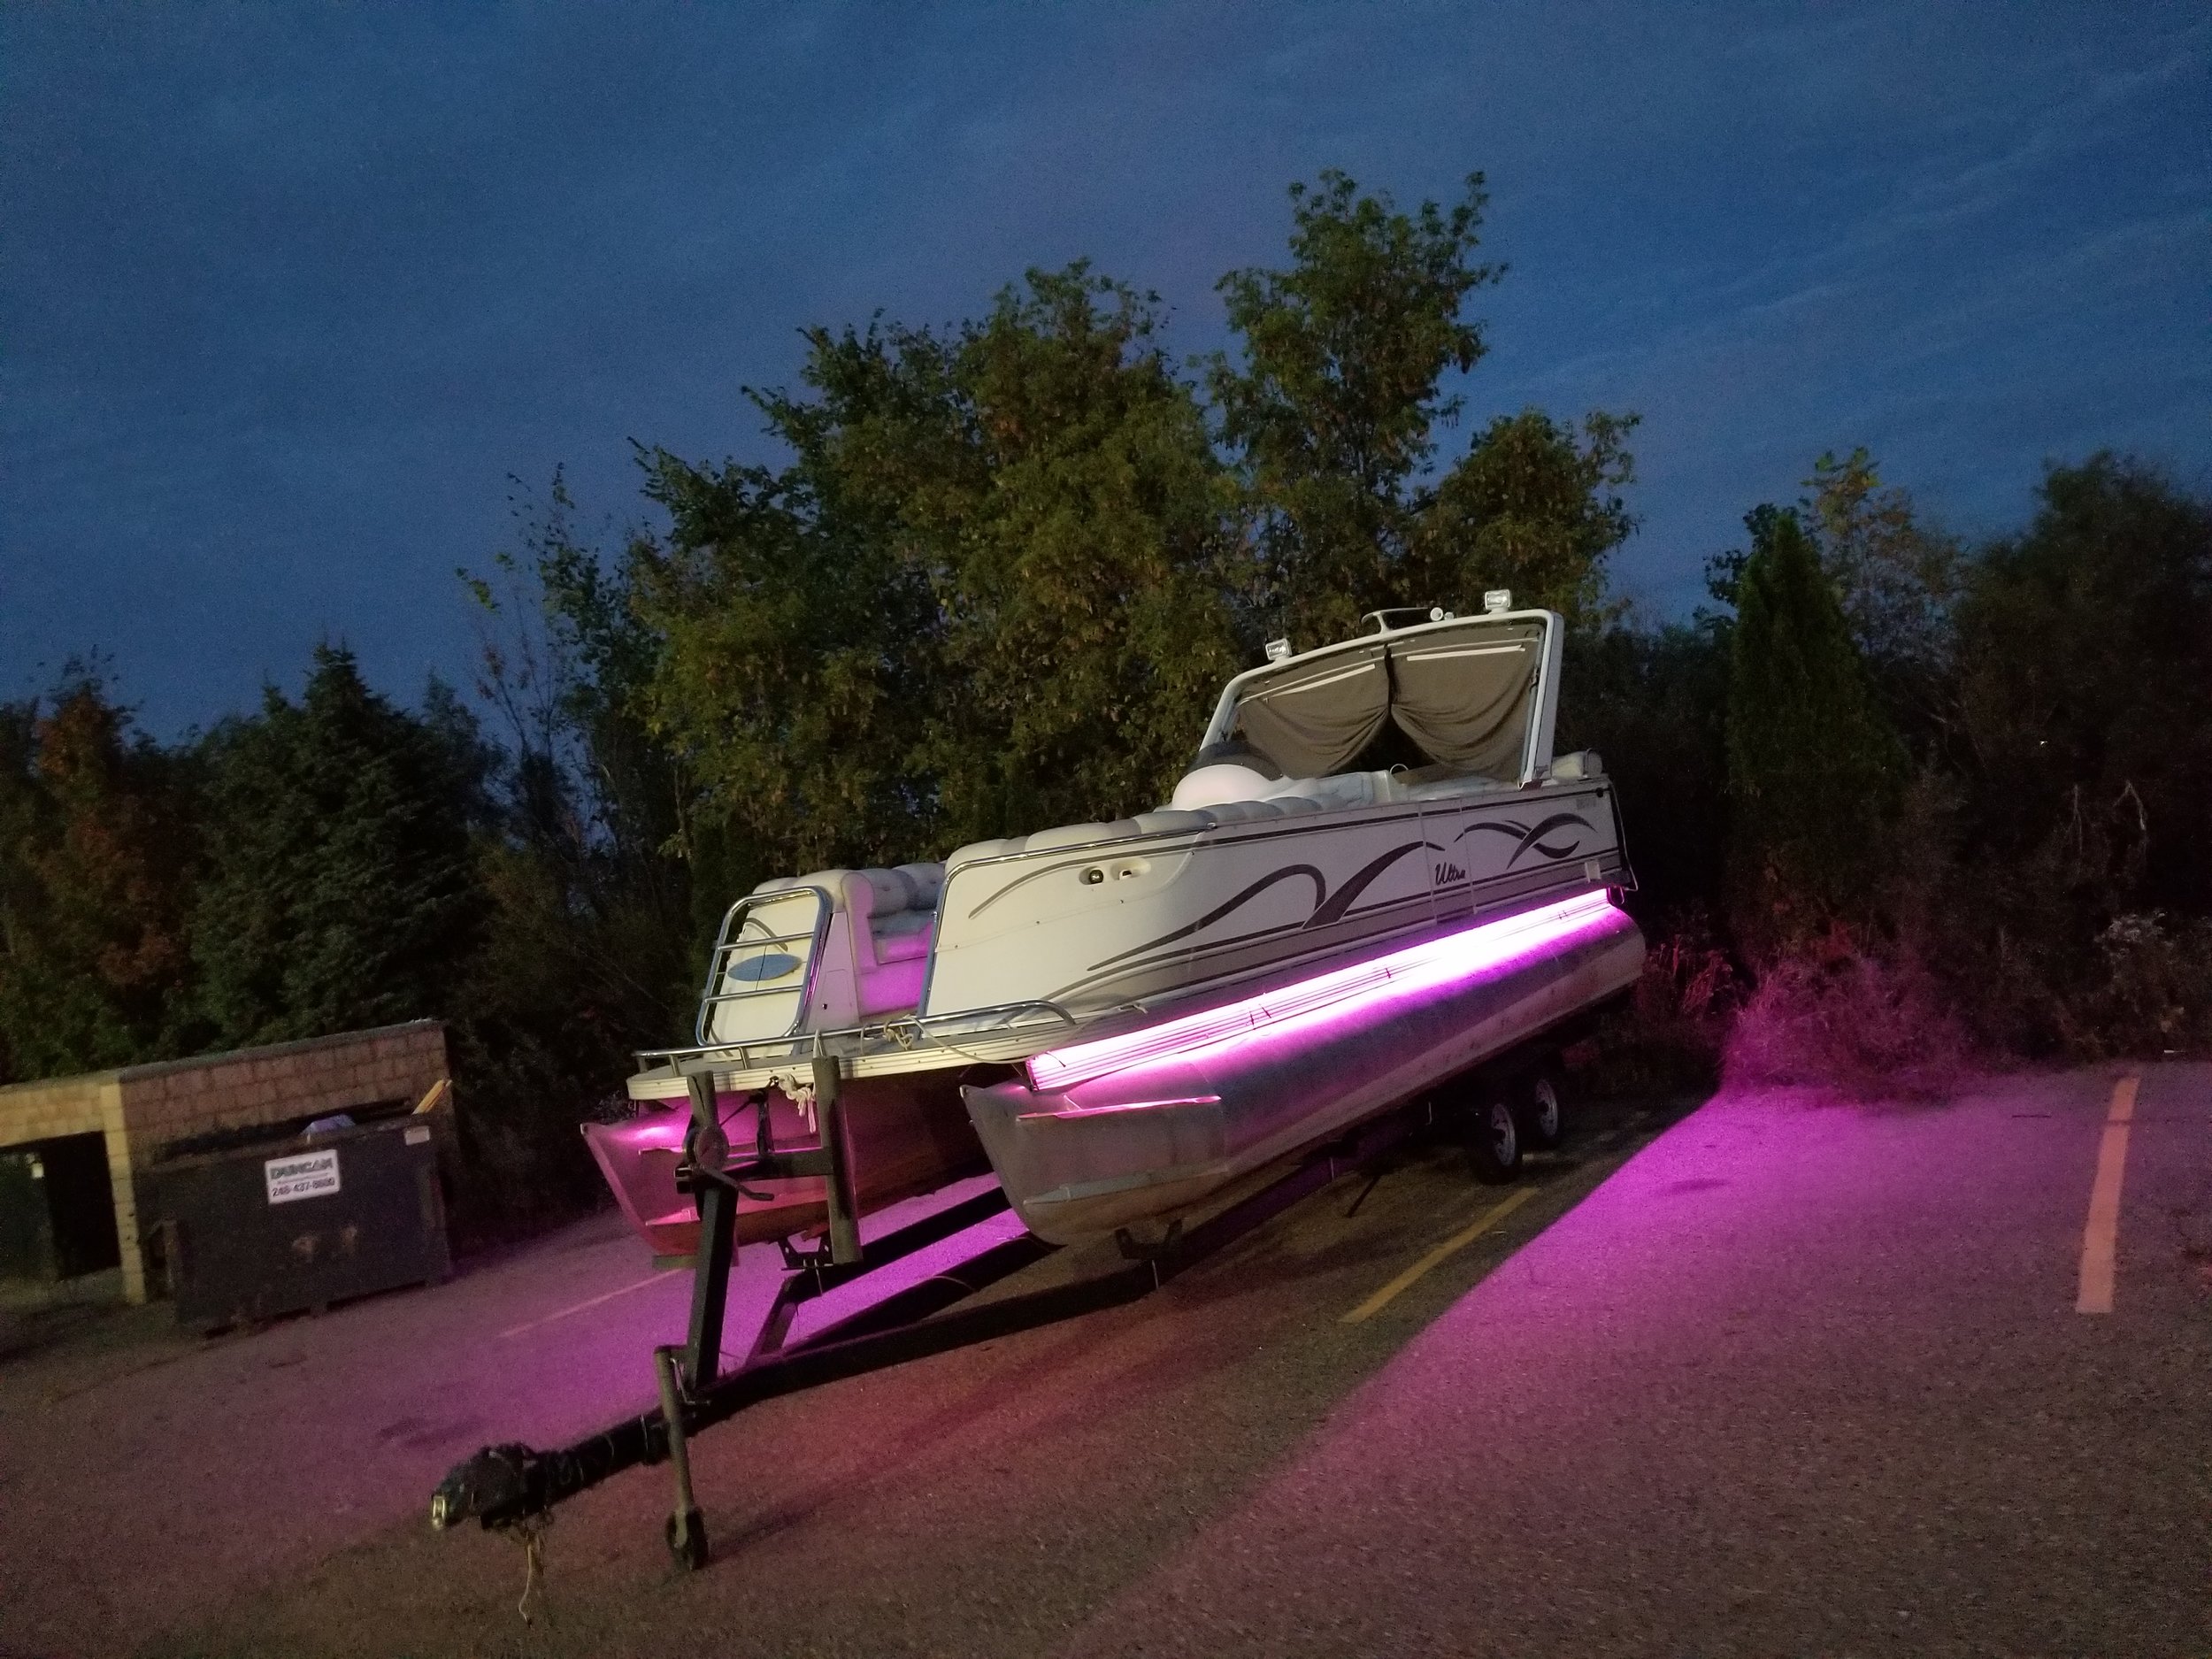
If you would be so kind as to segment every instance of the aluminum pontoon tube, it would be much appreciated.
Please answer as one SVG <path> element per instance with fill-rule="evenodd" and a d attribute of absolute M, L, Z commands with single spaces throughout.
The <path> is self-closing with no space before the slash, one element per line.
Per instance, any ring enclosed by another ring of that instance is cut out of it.
<path fill-rule="evenodd" d="M 1033 1057 L 1023 1079 L 963 1090 L 973 1123 L 1021 1219 L 1042 1239 L 1065 1243 L 1144 1220 L 1170 1218 L 1266 1162 L 1340 1132 L 1632 986 L 1641 970 L 1645 944 L 1633 922 L 1601 891 L 1429 938 L 1380 959 L 1332 972 L 1248 1001 L 1092 1044 L 1076 1044 Z"/>

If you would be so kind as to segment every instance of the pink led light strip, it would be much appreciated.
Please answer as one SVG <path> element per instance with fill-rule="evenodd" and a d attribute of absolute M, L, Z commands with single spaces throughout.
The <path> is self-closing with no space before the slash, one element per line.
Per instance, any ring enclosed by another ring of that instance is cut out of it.
<path fill-rule="evenodd" d="M 1352 999 L 1415 991 L 1480 972 L 1584 931 L 1615 908 L 1601 889 L 1425 941 L 1390 955 L 1330 972 L 1264 994 L 1123 1035 L 1070 1046 L 1033 1056 L 1027 1064 L 1034 1087 L 1058 1090 L 1124 1067 L 1252 1033 Z"/>

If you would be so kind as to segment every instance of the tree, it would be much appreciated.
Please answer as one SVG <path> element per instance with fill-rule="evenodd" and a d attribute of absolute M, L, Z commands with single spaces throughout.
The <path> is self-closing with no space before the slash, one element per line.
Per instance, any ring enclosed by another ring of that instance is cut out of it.
<path fill-rule="evenodd" d="M 232 1046 L 288 1040 L 442 1013 L 478 936 L 480 910 L 469 855 L 476 756 L 457 743 L 452 720 L 462 712 L 448 704 L 445 728 L 401 710 L 366 687 L 347 649 L 319 646 L 300 703 L 269 687 L 258 717 L 225 722 L 205 741 L 209 810 L 208 867 L 194 910 L 192 935 L 204 1009 L 220 1041 Z"/>
<path fill-rule="evenodd" d="M 669 517 L 664 541 L 639 538 L 626 553 L 626 577 L 639 613 L 664 640 L 647 698 L 653 727 L 695 781 L 697 819 L 731 837 L 737 890 L 766 876 L 841 864 L 878 864 L 910 858 L 934 818 L 934 791 L 920 767 L 941 629 L 926 549 L 942 523 L 980 488 L 946 347 L 927 331 L 870 326 L 865 332 L 814 330 L 803 380 L 815 395 L 749 394 L 796 458 L 780 472 L 757 466 L 696 467 L 662 449 L 646 454 L 647 494 Z"/>
<path fill-rule="evenodd" d="M 1973 842 L 2001 858 L 2017 858 L 2055 835 L 2085 848 L 2093 823 L 2133 869 L 2097 877 L 2096 910 L 2125 903 L 2212 914 L 2212 879 L 2202 853 L 2212 823 L 2212 503 L 2188 497 L 2145 465 L 2102 452 L 2078 466 L 2052 466 L 2041 484 L 2037 515 L 2024 534 L 1997 542 L 1967 570 L 1957 616 L 1957 717 L 1964 761 L 1973 783 L 1970 809 Z"/>
<path fill-rule="evenodd" d="M 1640 917 L 1656 920 L 1712 906 L 1723 889 L 1727 810 L 1726 709 L 1731 657 L 1727 641 L 1709 629 L 1676 625 L 1646 629 L 1624 620 L 1578 639 L 1563 657 L 1558 741 L 1560 750 L 1597 749 L 1617 793 L 1638 881 L 1635 903 Z"/>
<path fill-rule="evenodd" d="M 1578 629 L 1602 622 L 1607 559 L 1633 529 L 1634 521 L 1617 490 L 1633 480 L 1633 463 L 1624 443 L 1639 418 L 1593 412 L 1584 419 L 1581 434 L 1532 408 L 1493 421 L 1446 476 L 1417 520 L 1402 590 L 1469 603 L 1487 588 L 1509 588 L 1517 605 L 1557 609 Z"/>
<path fill-rule="evenodd" d="M 1342 173 L 1325 172 L 1316 187 L 1294 186 L 1289 267 L 1234 271 L 1221 280 L 1230 326 L 1244 338 L 1240 362 L 1217 353 L 1208 368 L 1220 442 L 1234 458 L 1254 532 L 1255 606 L 1267 626 L 1307 647 L 1347 636 L 1364 612 L 1387 606 L 1435 603 L 1471 608 L 1486 588 L 1510 588 L 1522 603 L 1555 606 L 1578 622 L 1593 619 L 1603 588 L 1603 561 L 1633 527 L 1617 490 L 1633 476 L 1625 441 L 1635 417 L 1590 414 L 1578 434 L 1534 409 L 1494 419 L 1439 481 L 1434 473 L 1438 428 L 1455 425 L 1465 401 L 1442 386 L 1446 373 L 1471 372 L 1486 349 L 1481 324 L 1462 315 L 1469 295 L 1502 276 L 1503 267 L 1474 262 L 1485 197 L 1480 173 L 1470 175 L 1460 202 L 1399 212 L 1386 194 L 1365 195 Z"/>
<path fill-rule="evenodd" d="M 1031 272 L 1024 288 L 1003 290 L 987 320 L 964 330 L 955 369 L 989 488 L 967 501 L 956 532 L 941 541 L 933 580 L 942 616 L 946 697 L 930 731 L 929 769 L 939 783 L 947 841 L 1017 833 L 1047 823 L 1115 818 L 1158 804 L 1188 762 L 1220 684 L 1239 664 L 1225 587 L 1235 526 L 1233 487 L 1210 448 L 1194 392 L 1174 374 L 1157 342 L 1156 303 L 1078 265 L 1062 273 Z"/>
<path fill-rule="evenodd" d="M 554 1209 L 600 1189 L 575 1122 L 617 1090 L 635 1050 L 683 1041 L 711 915 L 693 916 L 691 868 L 683 856 L 687 780 L 677 761 L 647 728 L 646 693 L 660 655 L 661 639 L 634 614 L 622 582 L 574 533 L 573 503 L 557 472 L 545 509 L 523 514 L 521 551 L 498 555 L 491 579 L 465 578 L 482 606 L 482 670 L 477 689 L 505 723 L 506 749 L 493 774 L 498 812 L 475 847 L 475 875 L 485 905 L 482 938 L 455 997 L 454 1048 L 468 1092 L 467 1144 L 487 1174 L 478 1189 L 510 1212 Z"/>
<path fill-rule="evenodd" d="M 1885 833 L 1900 798 L 1906 767 L 1902 747 L 1878 704 L 1844 613 L 1793 511 L 1769 506 L 1747 516 L 1753 542 L 1737 588 L 1728 704 L 1728 780 L 1735 817 L 1731 841 L 1740 938 L 1758 951 L 1837 918 L 1865 918 L 1878 909 Z"/>
<path fill-rule="evenodd" d="M 183 910 L 195 846 L 187 795 L 173 761 L 131 726 L 130 714 L 110 701 L 96 673 L 73 667 L 49 701 L 0 706 L 0 1069 L 25 1077 L 56 1075 L 159 1057 L 185 1040 L 185 990 L 188 977 Z"/>
<path fill-rule="evenodd" d="M 1875 681 L 1899 719 L 1924 735 L 1940 720 L 1951 631 L 1949 616 L 1958 593 L 1962 552 L 1956 541 L 1922 525 L 1907 490 L 1882 484 L 1876 465 L 1863 447 L 1841 460 L 1825 452 L 1817 460 L 1801 503 L 1801 518 Z"/>
<path fill-rule="evenodd" d="M 703 787 L 701 812 L 741 837 L 759 875 L 836 862 L 894 862 L 1046 822 L 1121 814 L 1155 805 L 1189 756 L 1213 692 L 1237 660 L 1227 592 L 1236 504 L 1191 388 L 1175 377 L 1158 343 L 1155 303 L 1078 265 L 1002 291 L 987 319 L 944 333 L 887 326 L 811 334 L 803 394 L 757 394 L 769 429 L 793 451 L 787 468 L 696 468 L 661 451 L 650 457 L 649 493 L 670 512 L 668 538 L 632 550 L 638 609 L 665 638 L 650 695 L 656 719 Z"/>
<path fill-rule="evenodd" d="M 685 848 L 689 782 L 677 759 L 651 733 L 649 697 L 664 641 L 637 614 L 620 572 L 611 574 L 572 528 L 574 504 L 557 470 L 545 510 L 524 518 L 522 555 L 501 553 L 493 561 L 497 582 L 463 574 L 482 609 L 481 669 L 477 694 L 503 718 L 510 751 L 499 776 L 503 797 L 497 843 L 544 864 L 571 921 L 563 930 L 585 970 L 617 984 L 634 1014 L 659 1028 L 672 978 L 681 976 L 690 900 Z M 675 941 L 650 960 L 603 948 L 594 935 L 602 926 Z M 614 922 L 625 910 L 643 912 L 634 925 Z"/>
<path fill-rule="evenodd" d="M 1470 174 L 1462 200 L 1448 209 L 1425 200 L 1413 214 L 1399 212 L 1386 195 L 1363 195 L 1349 176 L 1328 170 L 1315 187 L 1294 184 L 1290 268 L 1233 271 L 1219 282 L 1231 328 L 1244 338 L 1240 365 L 1217 353 L 1208 375 L 1223 441 L 1237 457 L 1257 520 L 1265 611 L 1271 624 L 1308 645 L 1348 635 L 1363 611 L 1401 602 L 1392 569 L 1408 544 L 1417 508 L 1409 487 L 1431 460 L 1435 424 L 1456 419 L 1462 401 L 1438 389 L 1445 370 L 1471 371 L 1486 349 L 1480 324 L 1460 316 L 1468 293 L 1499 278 L 1502 268 L 1472 262 L 1486 196 L 1480 173 Z"/>

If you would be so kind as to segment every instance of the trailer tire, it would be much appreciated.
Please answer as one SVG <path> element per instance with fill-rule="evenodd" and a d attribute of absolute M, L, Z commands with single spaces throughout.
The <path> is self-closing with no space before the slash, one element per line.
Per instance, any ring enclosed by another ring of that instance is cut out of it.
<path fill-rule="evenodd" d="M 1486 1184 L 1503 1184 L 1513 1180 L 1519 1171 L 1522 1156 L 1522 1133 L 1511 1102 L 1503 1094 L 1493 1092 L 1479 1095 L 1467 1117 L 1465 1127 L 1470 1161 L 1476 1179 Z"/>
<path fill-rule="evenodd" d="M 1534 1149 L 1548 1151 L 1557 1148 L 1564 1136 L 1564 1112 L 1557 1073 L 1548 1066 L 1540 1068 L 1522 1079 L 1516 1090 L 1515 1106 L 1518 1126 L 1525 1144 Z"/>

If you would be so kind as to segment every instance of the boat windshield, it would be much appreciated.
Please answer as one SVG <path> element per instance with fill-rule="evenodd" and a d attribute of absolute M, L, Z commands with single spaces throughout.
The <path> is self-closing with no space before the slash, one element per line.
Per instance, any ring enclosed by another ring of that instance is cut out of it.
<path fill-rule="evenodd" d="M 1241 741 L 1292 777 L 1317 777 L 1344 771 L 1392 725 L 1430 761 L 1457 772 L 1510 780 L 1519 778 L 1536 705 L 1548 626 L 1541 613 L 1476 618 L 1378 636 L 1298 657 L 1240 677 L 1228 735 Z"/>

